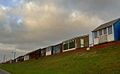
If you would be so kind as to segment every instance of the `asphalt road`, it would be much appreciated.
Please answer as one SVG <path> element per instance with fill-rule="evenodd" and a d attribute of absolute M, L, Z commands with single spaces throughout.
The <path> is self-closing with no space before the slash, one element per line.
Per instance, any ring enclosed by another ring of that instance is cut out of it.
<path fill-rule="evenodd" d="M 0 70 L 0 74 L 11 74 L 1 69 Z"/>

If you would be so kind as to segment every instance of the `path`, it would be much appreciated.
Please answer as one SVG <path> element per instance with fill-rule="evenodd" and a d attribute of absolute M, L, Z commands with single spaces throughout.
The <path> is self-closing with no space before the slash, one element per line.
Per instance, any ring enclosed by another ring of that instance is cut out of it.
<path fill-rule="evenodd" d="M 0 74 L 11 74 L 6 71 L 1 69 L 0 69 Z"/>

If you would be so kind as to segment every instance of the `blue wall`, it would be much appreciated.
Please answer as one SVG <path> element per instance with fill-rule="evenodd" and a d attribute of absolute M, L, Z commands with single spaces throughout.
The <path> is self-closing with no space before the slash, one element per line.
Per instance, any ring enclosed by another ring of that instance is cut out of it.
<path fill-rule="evenodd" d="M 120 39 L 120 20 L 118 21 L 114 24 L 114 33 L 115 41 L 119 41 Z"/>

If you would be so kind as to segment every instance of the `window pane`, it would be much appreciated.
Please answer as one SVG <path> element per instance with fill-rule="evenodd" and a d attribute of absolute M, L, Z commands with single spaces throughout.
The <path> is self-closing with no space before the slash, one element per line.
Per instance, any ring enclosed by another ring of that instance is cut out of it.
<path fill-rule="evenodd" d="M 94 38 L 97 38 L 97 32 L 98 31 L 94 32 Z"/>
<path fill-rule="evenodd" d="M 41 56 L 44 56 L 45 54 L 45 50 L 41 50 Z"/>
<path fill-rule="evenodd" d="M 68 48 L 68 43 L 64 44 L 64 50 L 67 50 Z"/>
<path fill-rule="evenodd" d="M 69 49 L 74 48 L 75 48 L 75 41 L 73 40 L 74 41 L 70 41 L 69 44 Z"/>
<path fill-rule="evenodd" d="M 58 46 L 54 46 L 53 49 L 53 54 L 58 53 L 60 53 L 60 45 L 56 45 Z"/>
<path fill-rule="evenodd" d="M 81 39 L 81 44 L 84 44 L 84 39 Z"/>
<path fill-rule="evenodd" d="M 46 52 L 47 50 L 48 52 L 52 50 L 51 49 L 53 48 L 50 47 L 46 48 Z"/>
<path fill-rule="evenodd" d="M 108 34 L 112 34 L 112 26 L 111 26 L 109 27 L 108 28 Z"/>
<path fill-rule="evenodd" d="M 99 35 L 102 35 L 102 30 L 100 30 L 99 33 Z"/>
<path fill-rule="evenodd" d="M 84 47 L 84 39 L 80 39 L 81 47 Z"/>
<path fill-rule="evenodd" d="M 106 28 L 103 30 L 105 35 L 106 33 L 107 35 L 107 29 Z"/>

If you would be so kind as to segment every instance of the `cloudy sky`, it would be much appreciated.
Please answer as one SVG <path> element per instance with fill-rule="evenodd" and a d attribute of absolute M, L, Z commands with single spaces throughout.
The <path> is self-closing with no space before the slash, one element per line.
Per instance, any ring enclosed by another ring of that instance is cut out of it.
<path fill-rule="evenodd" d="M 77 36 L 86 34 L 90 34 L 90 30 L 91 31 L 95 28 L 101 24 L 109 21 L 115 19 L 119 18 L 120 14 L 120 0 L 0 0 L 0 61 L 4 60 L 3 59 L 3 56 L 6 55 L 6 59 L 8 59 L 12 58 L 12 51 L 16 51 L 17 52 L 17 56 L 25 54 L 27 52 L 35 50 L 35 49 L 51 45 L 51 44 L 55 44 L 70 38 Z"/>

